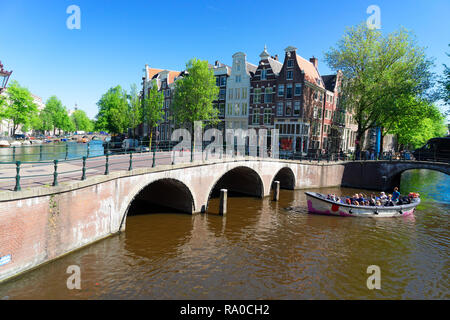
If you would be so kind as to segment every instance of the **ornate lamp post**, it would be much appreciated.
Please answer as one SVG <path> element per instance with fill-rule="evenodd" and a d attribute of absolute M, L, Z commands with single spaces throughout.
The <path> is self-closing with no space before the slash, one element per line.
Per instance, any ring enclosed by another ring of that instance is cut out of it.
<path fill-rule="evenodd" d="M 10 76 L 12 73 L 12 71 L 9 71 L 9 72 L 3 69 L 3 65 L 0 60 L 0 93 L 5 89 Z"/>

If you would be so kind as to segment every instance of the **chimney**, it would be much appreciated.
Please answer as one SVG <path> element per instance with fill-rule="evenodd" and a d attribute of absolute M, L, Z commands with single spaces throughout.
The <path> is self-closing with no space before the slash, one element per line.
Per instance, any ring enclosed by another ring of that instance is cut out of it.
<path fill-rule="evenodd" d="M 275 55 L 275 60 L 279 61 L 278 60 L 278 54 Z"/>
<path fill-rule="evenodd" d="M 219 66 L 219 61 L 217 59 L 215 62 L 215 66 Z"/>
<path fill-rule="evenodd" d="M 310 62 L 314 65 L 317 70 L 318 66 L 318 59 L 313 56 L 314 57 L 310 58 Z"/>

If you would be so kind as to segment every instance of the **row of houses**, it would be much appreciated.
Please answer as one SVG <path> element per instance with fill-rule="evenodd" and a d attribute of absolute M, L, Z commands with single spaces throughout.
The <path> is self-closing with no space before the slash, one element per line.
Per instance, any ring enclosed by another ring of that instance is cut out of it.
<path fill-rule="evenodd" d="M 214 101 L 215 107 L 219 110 L 221 123 L 217 126 L 219 130 L 232 129 L 267 129 L 270 134 L 270 129 L 278 129 L 280 138 L 280 152 L 305 154 L 323 152 L 354 151 L 357 126 L 351 113 L 339 107 L 339 93 L 342 73 L 320 76 L 317 57 L 306 59 L 297 54 L 297 48 L 290 46 L 285 49 L 284 62 L 279 61 L 278 55 L 271 56 L 265 46 L 259 57 L 258 65 L 248 62 L 246 54 L 242 52 L 233 53 L 231 66 L 216 61 L 209 68 L 213 69 L 219 91 L 218 100 Z M 168 143 L 176 125 L 171 119 L 170 108 L 176 81 L 185 75 L 183 71 L 174 71 L 152 68 L 146 65 L 142 83 L 143 89 L 141 94 L 146 96 L 152 85 L 156 84 L 164 96 L 164 118 L 153 135 L 156 143 Z M 141 134 L 145 135 L 147 131 L 143 126 Z"/>

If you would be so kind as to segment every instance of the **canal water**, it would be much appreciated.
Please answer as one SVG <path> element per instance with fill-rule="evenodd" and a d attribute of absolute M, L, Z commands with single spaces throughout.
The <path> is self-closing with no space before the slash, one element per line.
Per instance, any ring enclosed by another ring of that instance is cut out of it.
<path fill-rule="evenodd" d="M 74 141 L 62 142 L 58 143 L 38 144 L 4 148 L 0 148 L 0 162 L 13 162 L 17 161 L 26 162 L 51 161 L 55 159 L 61 160 L 79 158 L 86 156 L 91 157 L 104 155 L 103 140 L 94 140 L 87 143 L 78 143 Z"/>
<path fill-rule="evenodd" d="M 413 217 L 376 219 L 317 216 L 307 214 L 304 192 L 282 190 L 280 202 L 276 203 L 268 199 L 230 198 L 227 217 L 217 216 L 218 199 L 212 199 L 211 213 L 204 215 L 191 215 L 165 213 L 130 216 L 124 233 L 98 242 L 0 285 L 0 299 L 449 299 L 449 199 L 450 177 L 437 172 L 422 170 L 411 170 L 402 175 L 401 192 L 420 191 L 422 202 Z M 81 290 L 69 290 L 65 284 L 69 276 L 66 272 L 69 265 L 79 265 L 81 272 Z M 372 265 L 379 266 L 381 273 L 381 290 L 367 289 L 367 268 Z M 318 192 L 351 195 L 356 190 L 341 188 L 318 189 Z M 304 209 L 296 213 L 284 209 L 290 206 L 299 206 Z"/>

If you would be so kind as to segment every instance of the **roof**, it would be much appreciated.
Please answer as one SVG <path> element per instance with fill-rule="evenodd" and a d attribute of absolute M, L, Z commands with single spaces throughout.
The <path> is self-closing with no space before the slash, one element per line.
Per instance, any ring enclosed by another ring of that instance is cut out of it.
<path fill-rule="evenodd" d="M 280 61 L 273 59 L 270 57 L 269 56 L 268 60 L 271 68 L 274 73 L 274 74 L 278 75 L 279 74 L 281 70 L 283 65 Z"/>
<path fill-rule="evenodd" d="M 158 73 L 164 70 L 162 69 L 149 68 L 147 64 L 146 66 L 146 71 L 147 79 L 151 79 Z"/>
<path fill-rule="evenodd" d="M 324 83 L 326 90 L 333 92 L 335 91 L 337 75 L 335 74 L 331 75 L 326 75 L 322 76 L 322 79 Z"/>
<path fill-rule="evenodd" d="M 257 68 L 257 66 L 248 62 L 246 62 L 246 67 L 247 73 L 252 73 L 254 74 L 256 72 Z"/>
<path fill-rule="evenodd" d="M 297 63 L 301 70 L 304 71 L 306 80 L 317 85 L 321 87 L 324 87 L 323 81 L 318 71 L 314 65 L 311 62 L 296 54 Z"/>
<path fill-rule="evenodd" d="M 148 75 L 152 75 L 152 77 L 147 79 L 157 79 L 160 75 L 162 73 L 168 73 L 167 79 L 167 83 L 170 84 L 174 82 L 175 78 L 179 76 L 181 72 L 177 71 L 175 71 L 159 69 L 148 68 Z"/>

